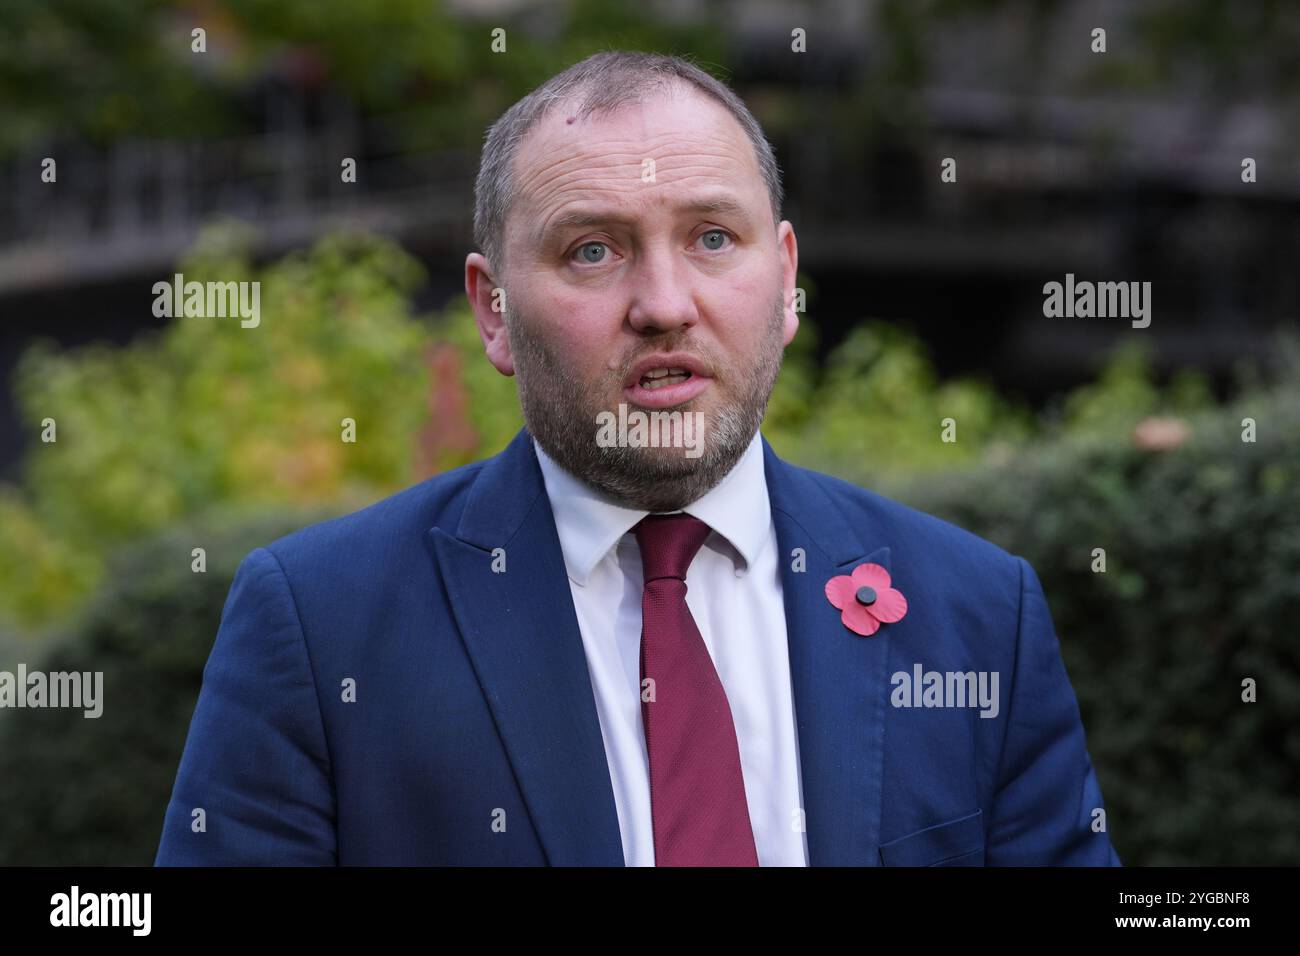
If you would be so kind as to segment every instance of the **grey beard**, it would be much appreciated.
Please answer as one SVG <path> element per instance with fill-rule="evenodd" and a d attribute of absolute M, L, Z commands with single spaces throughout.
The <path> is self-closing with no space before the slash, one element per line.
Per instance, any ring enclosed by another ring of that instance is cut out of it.
<path fill-rule="evenodd" d="M 765 330 L 768 346 L 750 367 L 736 370 L 737 380 L 746 385 L 742 395 L 705 419 L 701 455 L 689 459 L 681 448 L 601 447 L 594 438 L 600 402 L 588 399 L 582 383 L 560 369 L 548 345 L 535 337 L 517 319 L 507 324 L 516 370 L 518 395 L 526 427 L 542 448 L 556 463 L 615 501 L 627 507 L 654 512 L 676 511 L 699 499 L 726 477 L 747 449 L 763 419 L 783 356 L 780 334 L 783 304 L 778 301 L 774 315 Z"/>

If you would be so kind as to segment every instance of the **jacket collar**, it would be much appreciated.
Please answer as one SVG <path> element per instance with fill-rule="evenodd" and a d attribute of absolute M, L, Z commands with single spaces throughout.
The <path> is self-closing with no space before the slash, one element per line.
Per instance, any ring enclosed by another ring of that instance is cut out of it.
<path fill-rule="evenodd" d="M 534 448 L 545 482 L 545 489 L 556 523 L 569 580 L 584 588 L 594 568 L 647 513 L 612 500 L 556 463 L 534 442 Z M 752 565 L 768 538 L 771 518 L 757 522 L 754 516 L 771 514 L 766 484 L 763 449 L 758 433 L 729 473 L 707 493 L 681 510 L 704 521 L 717 535 L 740 572 Z"/>

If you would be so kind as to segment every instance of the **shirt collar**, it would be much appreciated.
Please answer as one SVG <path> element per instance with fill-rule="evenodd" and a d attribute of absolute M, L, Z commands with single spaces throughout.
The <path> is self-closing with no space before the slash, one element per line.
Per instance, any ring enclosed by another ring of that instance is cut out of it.
<path fill-rule="evenodd" d="M 544 452 L 534 437 L 533 442 L 552 509 L 568 576 L 576 585 L 585 586 L 594 568 L 648 512 L 619 504 L 563 468 Z M 738 574 L 752 566 L 769 534 L 771 517 L 760 435 L 757 429 L 750 443 L 732 470 L 702 497 L 680 509 L 705 522 L 731 546 Z"/>

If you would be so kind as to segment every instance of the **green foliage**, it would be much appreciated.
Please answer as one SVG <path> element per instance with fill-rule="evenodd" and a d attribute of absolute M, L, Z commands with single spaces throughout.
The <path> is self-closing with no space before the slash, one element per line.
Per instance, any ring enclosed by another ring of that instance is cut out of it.
<path fill-rule="evenodd" d="M 1082 386 L 1069 395 L 1065 403 L 1065 424 L 1073 432 L 1104 432 L 1110 434 L 1122 434 L 1149 416 L 1160 414 L 1180 415 L 1207 409 L 1212 403 L 1210 388 L 1204 376 L 1192 370 L 1180 370 L 1163 393 L 1153 381 L 1147 349 L 1134 344 L 1117 349 L 1095 383 Z"/>
<path fill-rule="evenodd" d="M 204 71 L 192 69 L 188 16 L 180 23 L 169 23 L 166 15 L 181 6 L 176 0 L 135 0 L 128 4 L 105 3 L 94 0 L 6 0 L 0 13 L 0 116 L 0 154 L 74 132 L 91 141 L 104 142 L 123 136 L 166 129 L 174 136 L 212 135 L 231 129 L 232 116 L 227 99 Z"/>
<path fill-rule="evenodd" d="M 1146 450 L 1123 430 L 1100 442 L 1095 432 L 1062 435 L 1008 461 L 893 488 L 895 496 L 979 534 L 1028 559 L 1042 579 L 1087 730 L 1090 750 L 1107 800 L 1109 829 L 1122 859 L 1129 865 L 1296 865 L 1300 857 L 1300 656 L 1294 630 L 1300 614 L 1300 374 L 1273 392 L 1253 392 L 1225 409 L 1188 415 L 1186 437 L 1172 449 Z M 1116 393 L 1152 398 L 1147 388 L 1134 389 L 1130 369 L 1109 379 Z M 1077 408 L 1122 410 L 1096 391 Z M 1258 442 L 1242 442 L 1242 419 L 1256 419 Z M 1258 702 L 1242 702 L 1242 679 L 1257 681 Z M 1105 573 L 1093 572 L 1094 548 L 1105 548 Z"/>
<path fill-rule="evenodd" d="M 79 708 L 0 709 L 0 865 L 151 865 L 208 654 L 215 638 L 224 602 L 239 561 L 250 551 L 299 527 L 330 517 L 330 512 L 277 509 L 259 517 L 222 510 L 200 523 L 179 525 L 157 536 L 122 550 L 113 558 L 106 585 L 77 620 L 35 662 L 25 657 L 29 671 L 103 671 L 102 715 L 87 719 Z M 207 573 L 192 572 L 190 552 L 195 546 L 207 549 Z"/>
<path fill-rule="evenodd" d="M 267 75 L 295 77 L 307 87 L 321 79 L 368 115 L 391 115 L 410 150 L 477 146 L 485 126 L 530 89 L 598 49 L 614 48 L 686 52 L 709 64 L 725 62 L 728 50 L 720 34 L 696 18 L 663 18 L 648 8 L 583 0 L 571 0 L 548 10 L 542 26 L 525 12 L 495 11 L 486 19 L 455 12 L 436 0 L 368 0 L 364 3 L 323 3 L 318 0 L 228 0 L 197 12 L 187 0 L 137 0 L 125 5 L 95 0 L 5 0 L 0 41 L 0 155 L 64 135 L 105 143 L 127 136 L 197 138 L 253 132 L 239 101 L 252 81 Z M 191 28 L 207 30 L 207 53 L 191 52 Z M 493 29 L 505 29 L 506 54 L 492 51 Z"/>
<path fill-rule="evenodd" d="M 869 481 L 892 475 L 914 474 L 959 467 L 976 462 L 992 448 L 1009 445 L 1023 439 L 1033 428 L 1029 413 L 1001 399 L 989 384 L 969 379 L 939 382 L 922 344 L 914 336 L 887 324 L 872 321 L 854 329 L 830 355 L 820 375 L 811 370 L 805 351 L 794 353 L 791 378 L 783 372 L 764 431 L 777 453 L 809 467 Z M 946 418 L 956 421 L 956 442 L 944 442 L 939 439 Z"/>
<path fill-rule="evenodd" d="M 72 607 L 99 579 L 106 553 L 114 546 L 225 501 L 257 506 L 376 498 L 411 483 L 419 472 L 420 432 L 428 417 L 429 374 L 425 363 L 432 340 L 428 326 L 410 315 L 407 299 L 420 278 L 418 265 L 391 242 L 338 235 L 258 271 L 251 267 L 228 233 L 214 232 L 178 267 L 188 280 L 261 281 L 261 324 L 245 329 L 238 318 L 176 318 L 159 335 L 145 336 L 125 348 L 92 346 L 62 354 L 42 343 L 23 356 L 15 377 L 23 417 L 35 434 L 47 417 L 57 424 L 57 442 L 35 442 L 23 468 L 22 489 L 0 488 L 0 609 L 26 625 L 48 622 L 59 609 Z M 342 441 L 342 420 L 356 420 L 356 443 Z"/>

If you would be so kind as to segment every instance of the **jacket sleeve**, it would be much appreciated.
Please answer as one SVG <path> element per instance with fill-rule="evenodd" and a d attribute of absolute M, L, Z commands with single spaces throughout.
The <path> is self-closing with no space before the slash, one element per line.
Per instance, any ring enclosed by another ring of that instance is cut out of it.
<path fill-rule="evenodd" d="M 304 634 L 286 575 L 274 554 L 259 547 L 241 561 L 226 601 L 218 634 L 204 671 L 202 685 L 165 818 L 155 865 L 238 866 L 287 865 L 331 865 L 337 862 L 334 797 L 329 757 L 320 706 Z"/>
<path fill-rule="evenodd" d="M 1016 558 L 1021 570 L 1020 611 L 1006 730 L 1000 759 L 992 817 L 987 830 L 986 864 L 1004 866 L 1121 866 L 1108 834 L 1109 820 L 1094 811 L 1104 810 L 1101 791 L 1086 748 L 1085 735 L 1076 697 L 1068 678 L 1041 584 L 1031 566 L 1022 558 Z M 1107 829 L 1094 829 L 1105 819 Z"/>

